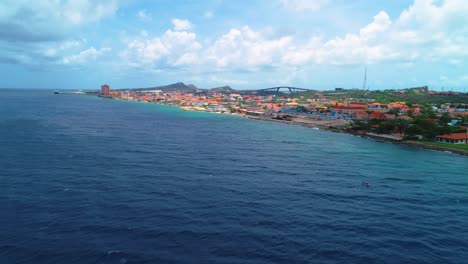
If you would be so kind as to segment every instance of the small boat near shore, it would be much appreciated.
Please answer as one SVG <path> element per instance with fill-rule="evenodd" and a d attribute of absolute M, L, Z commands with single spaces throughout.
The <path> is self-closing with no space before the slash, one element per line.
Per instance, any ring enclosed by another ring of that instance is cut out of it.
<path fill-rule="evenodd" d="M 87 94 L 85 92 L 81 90 L 73 91 L 64 91 L 54 90 L 54 94 L 63 94 L 78 95 L 83 95 Z"/>

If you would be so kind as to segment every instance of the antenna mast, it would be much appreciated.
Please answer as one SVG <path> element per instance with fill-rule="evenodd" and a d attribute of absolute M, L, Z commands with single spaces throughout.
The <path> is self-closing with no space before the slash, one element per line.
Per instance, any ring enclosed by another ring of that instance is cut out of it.
<path fill-rule="evenodd" d="M 363 90 L 366 90 L 367 84 L 367 65 L 365 68 L 365 72 L 363 86 Z"/>

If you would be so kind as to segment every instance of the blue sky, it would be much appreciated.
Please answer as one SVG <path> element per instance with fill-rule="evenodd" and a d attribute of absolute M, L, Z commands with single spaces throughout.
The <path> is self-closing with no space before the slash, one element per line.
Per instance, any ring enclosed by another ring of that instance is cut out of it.
<path fill-rule="evenodd" d="M 155 86 L 178 82 L 192 83 L 203 88 L 228 85 L 240 89 L 264 88 L 281 85 L 318 89 L 362 87 L 364 68 L 368 67 L 368 84 L 370 89 L 388 89 L 427 85 L 433 90 L 444 90 L 464 91 L 468 85 L 468 5 L 465 0 L 274 0 L 231 1 L 226 0 L 186 1 L 140 0 L 52 0 L 48 1 L 4 0 L 0 2 L 0 88 L 96 89 L 105 82 L 114 88 Z"/>

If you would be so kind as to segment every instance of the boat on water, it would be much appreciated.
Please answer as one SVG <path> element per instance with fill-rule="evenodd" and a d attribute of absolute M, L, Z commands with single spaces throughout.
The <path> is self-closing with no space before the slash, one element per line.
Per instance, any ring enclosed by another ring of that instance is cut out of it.
<path fill-rule="evenodd" d="M 54 94 L 60 94 L 75 95 L 83 95 L 87 94 L 85 92 L 81 90 L 73 91 L 62 91 L 54 90 Z"/>
<path fill-rule="evenodd" d="M 105 95 L 99 94 L 96 96 L 107 99 L 112 99 L 112 96 L 108 95 Z"/>

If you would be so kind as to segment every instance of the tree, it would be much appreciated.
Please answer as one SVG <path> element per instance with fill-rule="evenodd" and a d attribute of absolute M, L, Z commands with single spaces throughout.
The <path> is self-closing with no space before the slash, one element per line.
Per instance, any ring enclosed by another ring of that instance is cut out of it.
<path fill-rule="evenodd" d="M 440 123 L 441 125 L 445 125 L 450 122 L 451 122 L 452 118 L 451 117 L 448 113 L 443 113 L 441 117 L 440 118 Z"/>
<path fill-rule="evenodd" d="M 429 139 L 433 139 L 434 138 L 438 135 L 451 133 L 452 130 L 451 127 L 445 124 L 445 125 L 438 124 L 426 119 L 423 117 L 417 117 L 419 118 L 415 119 L 414 124 L 411 128 L 412 129 L 408 128 L 407 132 L 413 133 L 416 128 L 412 128 L 414 127 L 418 127 L 420 129 L 417 132 L 425 138 Z"/>
<path fill-rule="evenodd" d="M 396 127 L 392 124 L 387 122 L 383 123 L 382 123 L 378 126 L 377 131 L 380 133 L 388 133 L 392 132 L 395 128 Z"/>
<path fill-rule="evenodd" d="M 237 109 L 231 106 L 229 108 L 230 113 L 236 113 L 237 111 Z"/>
<path fill-rule="evenodd" d="M 390 114 L 394 114 L 392 115 L 398 116 L 399 114 L 399 110 L 395 109 L 391 109 L 386 113 Z"/>
<path fill-rule="evenodd" d="M 308 109 L 304 106 L 299 105 L 298 107 L 297 105 L 297 110 L 304 113 L 308 112 Z"/>
<path fill-rule="evenodd" d="M 414 136 L 423 134 L 423 130 L 424 131 L 420 126 L 416 124 L 413 124 L 407 128 L 406 133 L 407 136 Z"/>
<path fill-rule="evenodd" d="M 427 118 L 433 118 L 431 119 L 437 118 L 437 116 L 434 112 L 431 106 L 426 104 L 424 104 L 421 108 L 421 115 Z"/>

